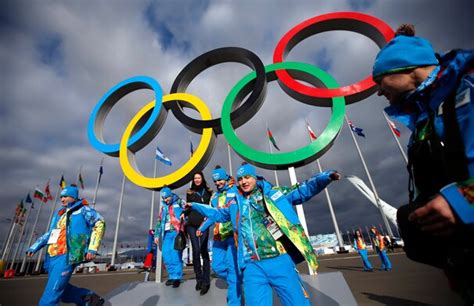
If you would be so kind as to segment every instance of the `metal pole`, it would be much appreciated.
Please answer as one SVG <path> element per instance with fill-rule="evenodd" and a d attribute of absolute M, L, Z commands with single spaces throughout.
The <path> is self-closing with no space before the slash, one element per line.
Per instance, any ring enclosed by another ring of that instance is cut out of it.
<path fill-rule="evenodd" d="M 152 190 L 151 208 L 150 209 L 150 219 L 149 228 L 152 229 L 153 229 L 153 223 L 154 217 L 153 219 L 154 213 L 154 208 L 155 196 L 155 192 L 156 191 Z M 157 177 L 156 176 L 157 159 L 155 157 L 154 160 L 154 167 L 153 178 Z"/>
<path fill-rule="evenodd" d="M 116 255 L 116 251 L 118 235 L 120 224 L 120 220 L 122 207 L 123 201 L 123 197 L 125 185 L 125 173 L 123 176 L 121 192 L 120 197 L 119 206 L 117 216 L 116 228 L 115 232 L 114 239 L 112 254 L 111 263 L 111 267 L 114 268 Z"/>
<path fill-rule="evenodd" d="M 102 157 L 101 162 L 99 172 L 97 177 L 96 186 L 95 190 L 92 204 L 92 208 L 96 209 L 95 208 L 97 195 L 98 194 L 98 190 L 101 176 L 101 171 L 103 164 L 103 159 Z"/>
<path fill-rule="evenodd" d="M 231 155 L 230 146 L 228 142 L 227 144 L 228 157 L 229 165 L 229 170 L 230 176 L 233 176 L 232 163 Z"/>
<path fill-rule="evenodd" d="M 46 228 L 45 227 L 45 232 L 49 231 L 49 228 L 51 224 L 52 219 L 56 206 L 57 201 L 61 190 L 63 190 L 62 189 L 60 185 L 53 201 L 53 206 L 52 204 L 51 210 Z M 44 248 L 42 248 L 39 253 L 34 271 L 36 272 L 39 271 L 41 260 L 43 254 Z"/>
<path fill-rule="evenodd" d="M 406 155 L 400 143 L 398 138 L 394 132 L 391 125 L 390 124 L 389 120 L 385 112 L 383 110 L 382 112 L 383 114 L 387 124 L 388 125 L 392 135 L 394 138 L 397 144 L 401 154 L 406 164 L 408 164 L 408 160 Z"/>
<path fill-rule="evenodd" d="M 39 217 L 42 207 L 44 204 L 42 201 L 39 205 L 39 208 L 36 215 L 32 230 L 31 231 L 30 236 L 28 240 L 28 248 L 31 244 L 33 239 L 34 232 L 35 232 Z M 23 273 L 25 266 L 27 257 L 26 252 L 25 252 L 21 266 L 20 271 L 20 273 Z"/>
<path fill-rule="evenodd" d="M 279 183 L 277 172 L 275 169 L 274 172 L 276 186 L 277 186 L 281 185 Z M 272 155 L 273 153 L 272 145 L 269 139 L 268 141 L 270 152 Z"/>
<path fill-rule="evenodd" d="M 33 199 L 29 210 L 28 210 L 26 214 L 25 221 L 21 227 L 20 228 L 20 233 L 18 242 L 15 250 L 13 256 L 13 260 L 10 264 L 9 268 L 11 269 L 15 260 L 19 247 L 20 243 L 24 233 L 29 217 L 30 213 L 34 206 L 34 199 Z"/>
<path fill-rule="evenodd" d="M 326 187 L 325 189 L 324 189 L 327 200 L 328 205 L 330 213 L 334 227 L 338 242 L 338 244 L 340 249 L 343 248 L 344 244 L 341 236 L 340 233 L 337 221 L 333 208 L 331 199 L 328 191 Z M 317 163 L 319 171 L 322 172 L 322 168 L 319 159 L 317 159 Z"/>
<path fill-rule="evenodd" d="M 304 230 L 307 237 L 309 237 L 309 234 L 306 222 L 303 206 L 301 205 L 295 205 L 296 207 L 297 214 L 300 222 L 303 227 Z M 288 168 L 290 179 L 291 185 L 295 185 L 297 182 L 296 174 L 295 169 L 294 167 L 289 167 L 291 168 Z M 308 265 L 309 274 L 312 275 L 316 275 L 317 273 L 318 272 L 312 270 L 310 266 Z"/>
<path fill-rule="evenodd" d="M 1 260 L 3 261 L 5 258 L 9 244 L 10 244 L 11 240 L 14 230 L 16 224 L 15 221 L 17 218 L 17 216 L 15 212 L 15 216 L 12 220 L 12 223 L 10 227 L 10 229 L 3 247 Z"/>
<path fill-rule="evenodd" d="M 384 213 L 376 190 L 369 171 L 367 167 L 364 159 L 359 147 L 356 139 L 354 135 L 354 133 L 350 127 L 348 120 L 347 115 L 345 115 L 345 119 L 351 135 L 355 145 L 360 158 L 367 176 L 369 180 L 370 185 L 375 197 L 376 202 L 383 220 L 388 232 L 391 237 L 393 237 L 393 233 L 386 217 Z"/>

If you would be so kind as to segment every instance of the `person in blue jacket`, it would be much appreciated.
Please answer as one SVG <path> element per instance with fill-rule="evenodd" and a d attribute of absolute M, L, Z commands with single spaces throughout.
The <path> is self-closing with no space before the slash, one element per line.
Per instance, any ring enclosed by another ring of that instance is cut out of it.
<path fill-rule="evenodd" d="M 373 78 L 378 85 L 378 94 L 386 97 L 391 104 L 386 110 L 387 114 L 406 125 L 412 132 L 408 146 L 410 187 L 409 192 L 409 203 L 398 210 L 397 217 L 407 256 L 414 260 L 444 269 L 454 290 L 461 294 L 468 304 L 474 303 L 474 279 L 469 271 L 474 271 L 474 103 L 474 51 L 454 50 L 442 56 L 435 53 L 431 45 L 426 39 L 415 36 L 414 25 L 401 25 L 397 31 L 395 36 L 377 55 L 373 68 Z"/>
<path fill-rule="evenodd" d="M 31 256 L 43 247 L 47 246 L 47 250 L 44 267 L 48 270 L 48 283 L 38 305 L 58 305 L 61 303 L 74 303 L 78 305 L 103 305 L 104 300 L 91 290 L 70 285 L 69 281 L 76 267 L 81 263 L 95 258 L 105 231 L 105 222 L 101 215 L 95 210 L 87 205 L 87 201 L 79 199 L 77 186 L 71 185 L 66 187 L 61 191 L 60 196 L 62 207 L 55 211 L 49 230 L 36 241 L 27 251 L 27 255 Z"/>
<path fill-rule="evenodd" d="M 236 203 L 229 206 L 217 209 L 195 203 L 187 203 L 187 207 L 191 207 L 214 221 L 221 223 L 231 221 L 236 235 L 238 265 L 239 271 L 243 273 L 243 283 L 246 304 L 251 305 L 263 306 L 272 305 L 272 288 L 276 291 L 282 305 L 286 306 L 295 305 L 310 305 L 309 296 L 301 281 L 295 265 L 306 259 L 311 270 L 315 271 L 318 265 L 316 255 L 292 205 L 301 204 L 310 199 L 324 189 L 331 181 L 340 179 L 340 174 L 335 171 L 327 171 L 316 175 L 308 180 L 290 187 L 274 187 L 262 177 L 257 176 L 256 168 L 249 164 L 245 163 L 237 170 L 237 178 L 239 185 L 239 194 L 235 195 Z"/>
<path fill-rule="evenodd" d="M 163 260 L 168 273 L 168 279 L 165 284 L 174 288 L 179 287 L 183 276 L 183 269 L 182 250 L 175 250 L 174 245 L 175 239 L 182 226 L 183 218 L 181 217 L 184 201 L 171 191 L 169 187 L 164 187 L 161 191 L 162 202 L 157 224 L 155 227 L 155 243 L 159 246 L 159 240 L 162 239 L 162 248 Z"/>
<path fill-rule="evenodd" d="M 373 271 L 373 268 L 369 259 L 368 260 L 368 255 L 367 248 L 365 243 L 364 238 L 360 230 L 356 229 L 355 231 L 353 245 L 354 248 L 358 253 L 363 261 L 364 271 L 371 272 Z"/>
<path fill-rule="evenodd" d="M 228 285 L 227 302 L 228 306 L 241 306 L 241 287 L 242 281 L 240 273 L 237 270 L 237 249 L 235 244 L 234 235 L 231 222 L 219 223 L 214 223 L 212 219 L 208 218 L 198 229 L 197 234 L 200 235 L 208 229 L 211 225 L 215 224 L 213 237 L 212 258 L 212 268 L 218 277 L 225 279 Z M 217 189 L 211 198 L 211 206 L 215 208 L 225 208 L 235 204 L 236 199 L 235 196 L 238 192 L 233 178 L 223 169 L 218 164 L 212 173 L 212 177 Z"/>

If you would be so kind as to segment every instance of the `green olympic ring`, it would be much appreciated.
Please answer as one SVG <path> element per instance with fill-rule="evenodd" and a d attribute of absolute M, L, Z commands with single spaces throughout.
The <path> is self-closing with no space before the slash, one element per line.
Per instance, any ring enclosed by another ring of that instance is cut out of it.
<path fill-rule="evenodd" d="M 231 90 L 225 99 L 221 114 L 221 125 L 224 136 L 230 145 L 237 154 L 250 163 L 266 169 L 278 170 L 305 165 L 317 159 L 330 149 L 341 130 L 343 125 L 345 112 L 345 101 L 344 97 L 332 97 L 332 113 L 328 124 L 320 136 L 308 145 L 304 147 L 290 152 L 280 153 L 269 153 L 256 150 L 247 145 L 238 138 L 232 125 L 230 115 L 234 105 L 247 95 L 251 88 L 249 85 L 256 77 L 256 73 L 252 72 L 247 75 L 238 82 Z M 296 62 L 282 62 L 265 66 L 265 72 L 267 76 L 267 82 L 273 81 L 277 79 L 276 70 L 293 70 L 295 72 L 295 78 L 308 82 L 316 86 L 324 86 L 329 89 L 338 88 L 339 84 L 326 72 L 309 64 Z M 316 98 L 314 104 L 317 105 Z"/>

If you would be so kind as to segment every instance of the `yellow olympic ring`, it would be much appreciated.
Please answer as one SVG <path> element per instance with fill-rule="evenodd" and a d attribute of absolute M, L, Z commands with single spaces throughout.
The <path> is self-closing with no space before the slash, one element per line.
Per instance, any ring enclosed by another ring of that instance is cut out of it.
<path fill-rule="evenodd" d="M 135 154 L 126 147 L 130 137 L 136 125 L 145 114 L 154 108 L 155 104 L 155 99 L 141 109 L 133 118 L 128 125 L 120 141 L 119 156 L 120 164 L 126 177 L 135 184 L 149 189 L 158 190 L 166 185 L 172 188 L 181 186 L 192 179 L 192 176 L 199 167 L 207 162 L 213 150 L 216 137 L 212 128 L 204 128 L 202 131 L 202 136 L 198 146 L 189 160 L 180 168 L 174 172 L 165 176 L 156 178 L 145 177 L 137 168 L 135 158 Z M 163 103 L 179 100 L 182 106 L 190 107 L 198 111 L 201 115 L 201 119 L 206 120 L 212 119 L 211 113 L 206 104 L 197 97 L 193 95 L 185 93 L 176 93 L 163 96 Z"/>

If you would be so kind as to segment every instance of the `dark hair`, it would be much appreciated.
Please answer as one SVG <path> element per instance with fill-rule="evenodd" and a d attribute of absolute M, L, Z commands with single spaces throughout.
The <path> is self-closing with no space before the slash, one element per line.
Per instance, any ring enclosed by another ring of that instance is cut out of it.
<path fill-rule="evenodd" d="M 248 164 L 249 163 L 245 161 L 241 163 L 241 166 Z"/>
<path fill-rule="evenodd" d="M 219 165 L 216 165 L 214 169 L 218 169 L 223 168 Z"/>
<path fill-rule="evenodd" d="M 415 26 L 412 24 L 401 24 L 397 29 L 395 33 L 395 36 L 403 35 L 406 36 L 415 36 Z"/>
<path fill-rule="evenodd" d="M 203 189 L 209 190 L 210 189 L 207 184 L 207 182 L 202 171 L 198 171 L 200 172 L 196 172 L 193 174 L 193 178 L 191 182 L 191 190 L 196 191 Z M 197 186 L 194 182 L 194 177 L 197 173 L 198 174 L 201 176 L 202 180 L 202 182 L 200 186 Z"/>

